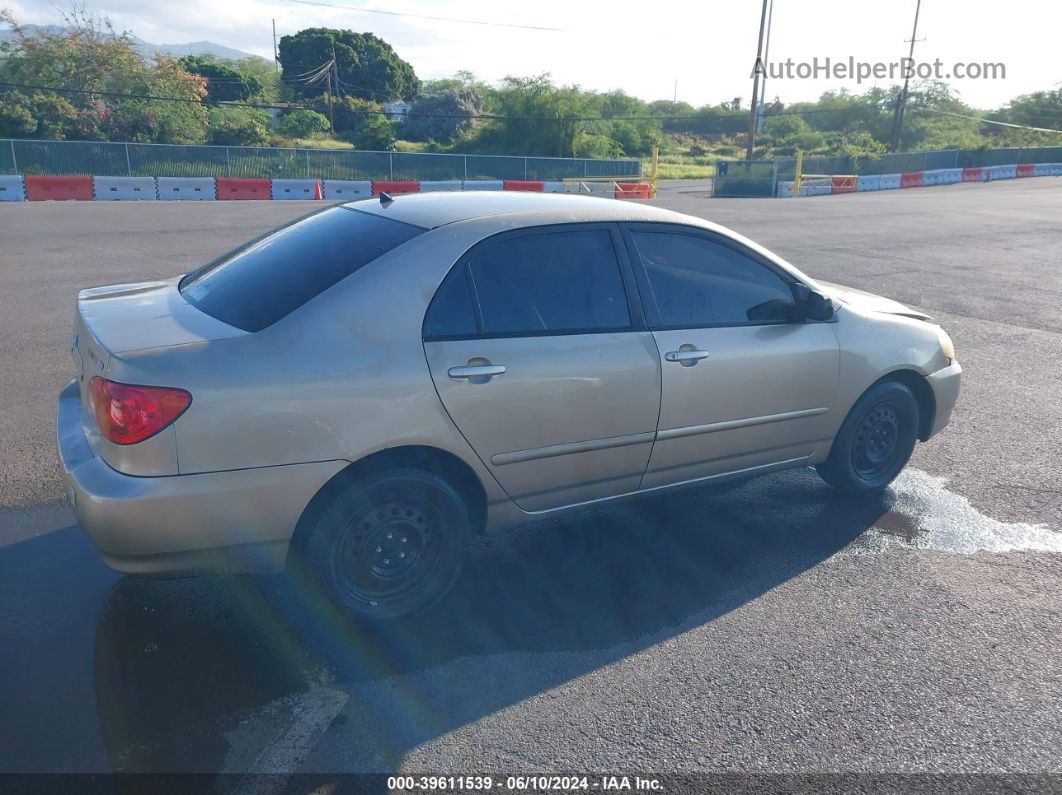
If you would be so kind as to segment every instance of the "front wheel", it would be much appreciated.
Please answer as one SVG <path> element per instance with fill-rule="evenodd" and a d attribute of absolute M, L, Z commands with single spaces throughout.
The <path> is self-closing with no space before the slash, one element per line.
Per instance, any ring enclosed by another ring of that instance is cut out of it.
<path fill-rule="evenodd" d="M 881 491 L 895 478 L 908 462 L 917 440 L 918 416 L 918 403 L 910 389 L 897 381 L 886 381 L 873 386 L 857 401 L 842 424 L 826 461 L 815 467 L 825 481 L 839 490 L 856 495 L 872 494 Z"/>
<path fill-rule="evenodd" d="M 441 599 L 456 582 L 464 560 L 465 542 L 472 521 L 465 502 L 451 485 L 433 473 L 412 469 L 393 469 L 356 481 L 337 494 L 316 519 L 304 550 L 304 563 L 323 595 L 340 612 L 357 619 L 392 619 L 425 611 Z"/>

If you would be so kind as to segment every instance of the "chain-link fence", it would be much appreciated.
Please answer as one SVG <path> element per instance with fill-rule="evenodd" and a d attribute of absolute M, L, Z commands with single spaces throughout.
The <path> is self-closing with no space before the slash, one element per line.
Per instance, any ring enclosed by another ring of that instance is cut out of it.
<path fill-rule="evenodd" d="M 344 150 L 67 141 L 0 139 L 0 174 L 210 177 L 303 178 L 367 180 L 410 180 L 479 179 L 552 180 L 585 177 L 640 177 L 641 161 L 637 159 L 596 159 L 387 152 Z"/>

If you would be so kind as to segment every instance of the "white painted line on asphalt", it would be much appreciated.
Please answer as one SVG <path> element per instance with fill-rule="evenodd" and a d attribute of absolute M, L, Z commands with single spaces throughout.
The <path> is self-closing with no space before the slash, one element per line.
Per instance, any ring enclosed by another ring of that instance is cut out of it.
<path fill-rule="evenodd" d="M 315 678 L 319 681 L 306 692 L 283 697 L 267 704 L 244 719 L 238 728 L 226 735 L 231 748 L 221 772 L 245 774 L 231 791 L 236 795 L 272 795 L 283 790 L 289 776 L 295 772 L 314 747 L 317 740 L 348 702 L 350 694 L 331 686 L 329 677 L 322 675 Z"/>
<path fill-rule="evenodd" d="M 879 552 L 899 547 L 964 554 L 1030 551 L 1062 553 L 1062 533 L 1043 525 L 998 520 L 982 514 L 966 498 L 947 489 L 947 480 L 916 469 L 907 469 L 889 486 L 893 501 L 890 511 L 854 545 L 853 552 Z"/>

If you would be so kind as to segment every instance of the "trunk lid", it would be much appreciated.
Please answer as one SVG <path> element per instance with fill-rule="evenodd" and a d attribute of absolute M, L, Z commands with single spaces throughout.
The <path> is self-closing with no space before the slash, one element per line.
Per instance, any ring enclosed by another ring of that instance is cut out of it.
<path fill-rule="evenodd" d="M 163 281 L 133 283 L 86 289 L 80 292 L 78 298 L 78 314 L 86 327 L 101 347 L 111 354 L 208 341 L 243 335 L 247 333 L 205 314 L 184 300 L 177 288 L 181 276 Z"/>
<path fill-rule="evenodd" d="M 123 383 L 178 387 L 182 385 L 145 383 L 123 359 L 123 355 L 142 351 L 208 342 L 248 334 L 198 311 L 184 300 L 177 288 L 180 277 L 166 280 L 115 285 L 82 290 L 78 296 L 71 340 L 71 353 L 80 387 L 82 423 L 89 446 L 112 467 L 127 474 L 142 475 L 177 474 L 176 450 L 173 426 L 153 437 L 133 445 L 116 445 L 101 437 L 89 405 L 89 383 L 95 375 Z"/>

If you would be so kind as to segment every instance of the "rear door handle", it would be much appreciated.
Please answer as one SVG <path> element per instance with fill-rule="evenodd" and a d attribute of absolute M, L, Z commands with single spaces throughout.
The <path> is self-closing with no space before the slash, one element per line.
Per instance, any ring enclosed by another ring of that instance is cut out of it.
<path fill-rule="evenodd" d="M 666 352 L 664 357 L 667 362 L 695 362 L 709 357 L 709 352 L 704 350 L 693 349 L 687 350 L 679 350 Z"/>
<path fill-rule="evenodd" d="M 506 367 L 501 365 L 475 365 L 473 366 L 457 366 L 449 368 L 448 372 L 448 376 L 452 378 L 487 378 L 500 375 L 506 373 Z"/>

